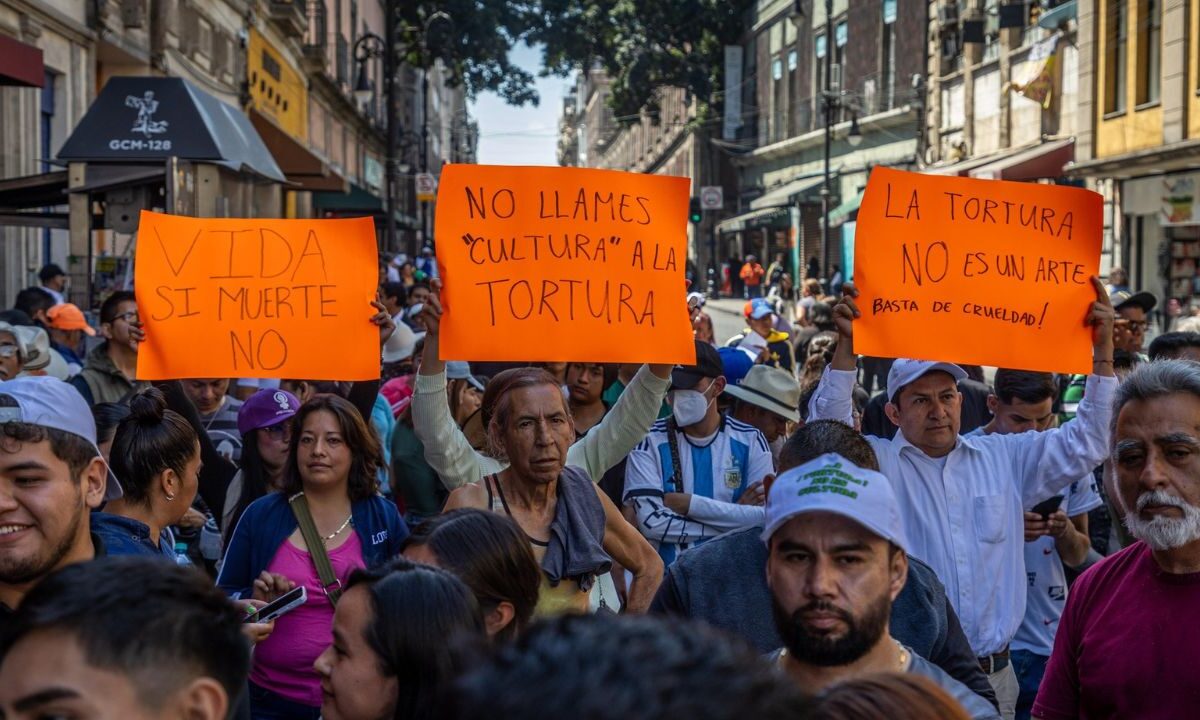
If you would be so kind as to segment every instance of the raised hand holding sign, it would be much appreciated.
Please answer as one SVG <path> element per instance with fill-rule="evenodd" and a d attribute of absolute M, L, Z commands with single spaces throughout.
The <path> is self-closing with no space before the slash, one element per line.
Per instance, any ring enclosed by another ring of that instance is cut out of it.
<path fill-rule="evenodd" d="M 689 180 L 682 178 L 571 168 L 447 165 L 443 170 L 438 194 L 437 251 L 444 281 L 440 340 L 442 357 L 469 360 L 694 363 L 694 347 L 688 316 L 677 311 L 678 287 L 684 276 Z"/>
<path fill-rule="evenodd" d="M 389 318 L 373 318 L 378 264 L 373 221 L 368 218 L 336 220 L 207 219 L 143 212 L 140 222 L 135 271 L 135 290 L 146 339 L 139 347 L 137 377 L 146 380 L 204 377 L 297 378 L 316 380 L 364 380 L 378 377 L 380 336 L 391 331 Z"/>
<path fill-rule="evenodd" d="M 1093 337 L 1080 317 L 1104 291 L 1095 292 L 1092 278 L 1098 271 L 1102 229 L 1102 198 L 1096 193 L 1072 187 L 919 174 L 875 167 L 860 207 L 856 233 L 854 274 L 860 318 L 854 322 L 855 351 L 864 355 L 949 361 L 1035 370 L 1086 373 L 1092 368 Z"/>

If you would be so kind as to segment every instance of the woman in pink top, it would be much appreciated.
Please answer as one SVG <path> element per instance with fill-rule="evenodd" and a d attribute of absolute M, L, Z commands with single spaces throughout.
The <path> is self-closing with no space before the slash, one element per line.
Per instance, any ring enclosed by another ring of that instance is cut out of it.
<path fill-rule="evenodd" d="M 283 490 L 257 500 L 246 509 L 231 540 L 217 585 L 235 596 L 270 601 L 300 584 L 307 588 L 307 603 L 277 620 L 271 637 L 256 646 L 250 678 L 251 715 L 256 720 L 318 720 L 322 701 L 321 682 L 312 665 L 328 644 L 334 613 L 288 500 L 303 492 L 340 585 L 345 583 L 352 572 L 395 556 L 407 533 L 395 505 L 378 496 L 376 478 L 382 459 L 380 445 L 353 405 L 341 397 L 320 394 L 305 404 L 295 416 Z"/>

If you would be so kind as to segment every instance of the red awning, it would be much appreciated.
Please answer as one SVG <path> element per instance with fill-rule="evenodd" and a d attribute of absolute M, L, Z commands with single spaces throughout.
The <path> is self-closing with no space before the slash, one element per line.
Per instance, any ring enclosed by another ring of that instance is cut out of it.
<path fill-rule="evenodd" d="M 34 87 L 42 88 L 44 81 L 43 53 L 41 49 L 0 34 L 0 85 Z"/>
<path fill-rule="evenodd" d="M 976 178 L 1022 181 L 1062 177 L 1064 166 L 1074 160 L 1074 138 L 1045 141 L 1033 146 L 1020 150 L 989 163 L 970 170 L 969 175 Z"/>

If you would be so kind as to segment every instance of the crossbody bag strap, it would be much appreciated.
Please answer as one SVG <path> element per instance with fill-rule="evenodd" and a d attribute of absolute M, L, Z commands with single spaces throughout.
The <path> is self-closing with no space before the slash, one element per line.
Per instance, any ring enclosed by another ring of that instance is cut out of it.
<path fill-rule="evenodd" d="M 667 420 L 667 428 L 672 466 L 673 474 L 671 480 L 673 492 L 679 493 L 683 493 L 683 476 L 681 467 L 680 452 L 679 444 L 677 435 L 678 427 L 673 417 Z"/>
<path fill-rule="evenodd" d="M 342 592 L 342 586 L 334 571 L 324 542 L 317 529 L 303 492 L 299 492 L 289 498 L 289 504 L 296 519 L 321 583 L 323 592 L 335 607 Z"/>

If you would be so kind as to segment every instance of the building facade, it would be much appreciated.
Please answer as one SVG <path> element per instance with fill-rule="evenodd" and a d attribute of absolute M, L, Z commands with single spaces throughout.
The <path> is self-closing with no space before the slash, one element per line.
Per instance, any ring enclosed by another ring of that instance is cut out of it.
<path fill-rule="evenodd" d="M 35 284 L 38 268 L 51 261 L 67 269 L 80 306 L 94 305 L 107 290 L 130 285 L 138 208 L 144 207 L 197 216 L 292 217 L 374 216 L 381 233 L 384 225 L 384 115 L 382 62 L 376 57 L 359 62 L 355 50 L 367 34 L 384 35 L 383 0 L 0 0 L 0 300 L 7 305 L 19 289 Z M 402 67 L 399 77 L 402 132 L 397 248 L 415 244 L 420 231 L 412 184 L 421 139 L 413 129 L 424 127 L 438 167 L 445 161 L 474 162 L 477 130 L 467 111 L 464 94 L 439 67 L 423 85 L 419 71 Z M 114 78 L 146 78 L 146 89 L 133 90 L 115 115 L 103 91 Z M 178 151 L 199 132 L 232 156 L 192 158 Z M 164 105 L 164 94 L 182 93 L 184 109 Z M 355 96 L 360 74 L 373 91 L 367 99 Z M 128 123 L 144 142 L 107 138 L 113 133 L 129 135 Z M 432 124 L 422 124 L 427 86 Z M 124 156 L 113 148 L 142 146 Z M 175 79 L 184 84 L 161 84 L 155 79 Z"/>
<path fill-rule="evenodd" d="M 574 84 L 565 97 L 560 117 L 558 155 L 560 164 L 685 177 L 692 179 L 691 192 L 694 197 L 705 187 L 723 187 L 725 197 L 732 197 L 733 177 L 728 161 L 712 143 L 711 124 L 698 120 L 698 102 L 681 88 L 667 87 L 658 89 L 658 111 L 644 110 L 634 117 L 617 118 L 609 105 L 609 81 L 603 70 L 578 73 Z M 712 229 L 723 213 L 721 208 L 703 212 L 701 222 L 688 225 L 688 277 L 699 285 L 704 284 L 707 269 L 716 265 Z"/>
<path fill-rule="evenodd" d="M 1080 114 L 1083 119 L 1077 142 L 1077 158 L 1066 172 L 1087 182 L 1105 195 L 1111 209 L 1111 239 L 1114 263 L 1128 269 L 1131 286 L 1153 292 L 1159 299 L 1158 312 L 1161 329 L 1168 323 L 1174 299 L 1182 308 L 1197 306 L 1199 298 L 1200 212 L 1193 212 L 1200 167 L 1200 3 L 1195 0 L 1079 0 L 1078 5 Z"/>
<path fill-rule="evenodd" d="M 735 144 L 734 166 L 738 169 L 739 214 L 717 225 L 722 254 L 733 266 L 748 253 L 766 259 L 783 252 L 795 278 L 814 257 L 824 276 L 831 275 L 836 264 L 846 271 L 852 257 L 854 222 L 871 167 L 879 165 L 910 169 L 918 165 L 920 127 L 925 97 L 918 90 L 925 76 L 923 31 L 926 10 L 921 4 L 886 0 L 836 0 L 828 17 L 823 0 L 796 3 L 779 0 L 760 0 L 747 22 L 740 76 L 727 77 L 727 84 L 743 91 L 741 126 L 731 139 Z M 830 129 L 828 189 L 826 193 L 825 148 L 827 123 Z M 827 233 L 823 227 L 826 211 L 829 216 Z"/>

